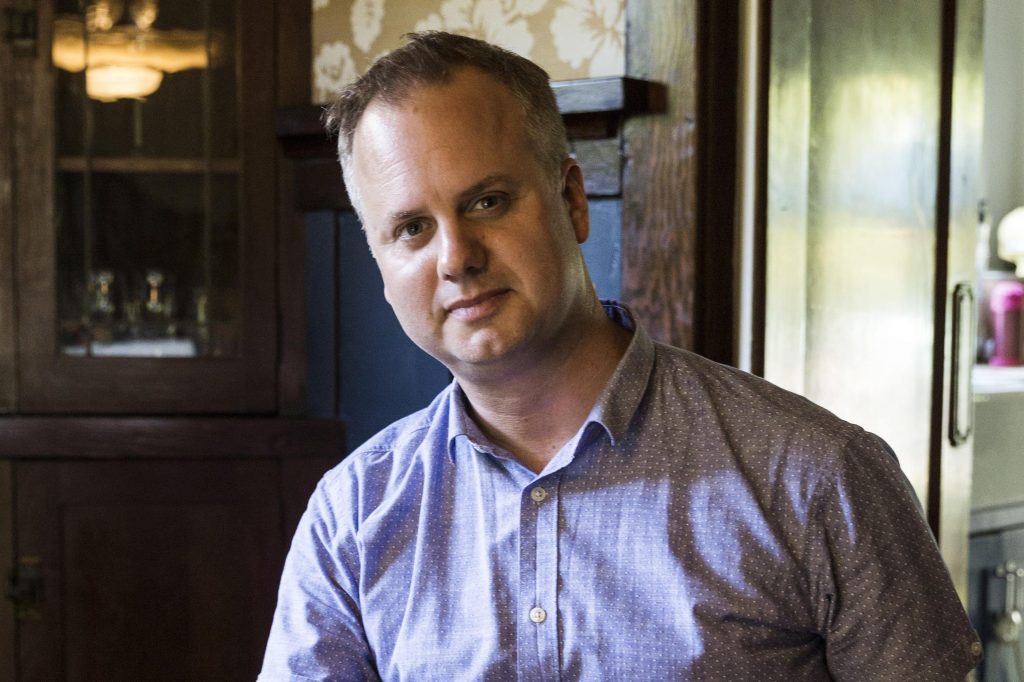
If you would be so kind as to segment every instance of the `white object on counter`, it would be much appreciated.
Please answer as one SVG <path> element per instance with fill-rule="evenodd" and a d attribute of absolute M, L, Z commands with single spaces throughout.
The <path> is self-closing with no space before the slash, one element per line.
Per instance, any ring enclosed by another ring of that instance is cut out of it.
<path fill-rule="evenodd" d="M 1005 215 L 999 224 L 997 233 L 998 245 L 998 255 L 1003 259 L 1013 262 L 1016 266 L 1016 275 L 1024 278 L 1024 207 L 1018 207 Z"/>

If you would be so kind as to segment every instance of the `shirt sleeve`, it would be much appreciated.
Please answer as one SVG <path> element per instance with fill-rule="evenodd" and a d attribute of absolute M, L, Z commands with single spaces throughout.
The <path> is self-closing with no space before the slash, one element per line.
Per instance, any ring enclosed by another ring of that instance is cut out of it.
<path fill-rule="evenodd" d="M 344 504 L 345 495 L 329 485 L 329 478 L 321 481 L 300 521 L 284 566 L 277 603 L 259 682 L 272 682 L 318 680 L 345 681 L 380 680 L 364 631 L 358 603 L 358 556 L 352 519 L 338 518 L 336 510 L 356 507 Z M 328 490 L 341 500 L 333 500 Z"/>
<path fill-rule="evenodd" d="M 848 444 L 841 464 L 821 502 L 825 539 L 824 560 L 821 571 L 822 595 L 826 602 L 824 630 L 828 667 L 835 680 L 927 679 L 933 681 L 962 681 L 979 660 L 982 649 L 964 611 L 914 493 L 889 447 L 879 437 L 863 432 Z"/>

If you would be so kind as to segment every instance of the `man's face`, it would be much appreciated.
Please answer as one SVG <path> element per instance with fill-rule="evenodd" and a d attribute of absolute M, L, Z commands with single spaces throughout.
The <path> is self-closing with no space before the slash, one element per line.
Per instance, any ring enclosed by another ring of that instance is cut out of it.
<path fill-rule="evenodd" d="M 537 362 L 544 354 L 571 342 L 591 290 L 578 244 L 586 239 L 588 228 L 586 201 L 580 170 L 572 161 L 564 162 L 558 182 L 545 173 L 527 141 L 522 108 L 503 84 L 472 68 L 462 68 L 444 85 L 420 87 L 396 107 L 374 100 L 364 113 L 354 134 L 351 179 L 357 184 L 366 236 L 383 277 L 386 296 L 409 338 L 459 376 L 497 362 L 505 369 Z"/>

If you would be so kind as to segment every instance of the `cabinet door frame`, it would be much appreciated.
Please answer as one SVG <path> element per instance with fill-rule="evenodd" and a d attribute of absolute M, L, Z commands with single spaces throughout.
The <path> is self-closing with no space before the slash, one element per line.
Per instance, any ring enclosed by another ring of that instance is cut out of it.
<path fill-rule="evenodd" d="M 38 4 L 38 46 L 35 58 L 21 58 L 16 68 L 13 111 L 16 243 L 18 327 L 17 332 L 17 405 L 19 413 L 142 414 L 202 413 L 271 413 L 276 410 L 277 292 L 275 277 L 276 247 L 276 143 L 273 133 L 273 112 L 275 105 L 275 10 L 273 0 L 237 0 L 237 38 L 240 44 L 239 122 L 240 130 L 240 344 L 237 358 L 84 358 L 61 355 L 57 347 L 56 240 L 54 196 L 55 168 L 53 69 L 48 48 L 52 41 L 53 3 L 41 0 Z"/>
<path fill-rule="evenodd" d="M 13 194 L 13 160 L 12 149 L 14 138 L 12 127 L 8 125 L 0 125 L 0 413 L 11 412 L 16 409 L 16 396 L 15 281 L 13 249 L 14 245 Z M 12 45 L 5 40 L 0 40 L 0 122 L 11 121 L 14 93 L 14 58 Z M 10 8 L 10 0 L 0 0 L 0 11 L 5 12 Z"/>
<path fill-rule="evenodd" d="M 15 564 L 15 550 L 13 482 L 13 463 L 9 460 L 0 460 L 0 575 L 6 576 Z M 15 603 L 9 599 L 0 599 L 0 679 L 15 680 L 16 632 Z"/>

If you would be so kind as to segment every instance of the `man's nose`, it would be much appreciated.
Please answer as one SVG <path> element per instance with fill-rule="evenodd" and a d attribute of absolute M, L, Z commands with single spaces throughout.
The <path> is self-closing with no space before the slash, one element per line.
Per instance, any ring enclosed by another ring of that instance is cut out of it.
<path fill-rule="evenodd" d="M 480 228 L 460 220 L 449 220 L 440 225 L 439 253 L 437 260 L 438 273 L 441 278 L 453 281 L 482 271 L 486 265 L 486 250 Z"/>

